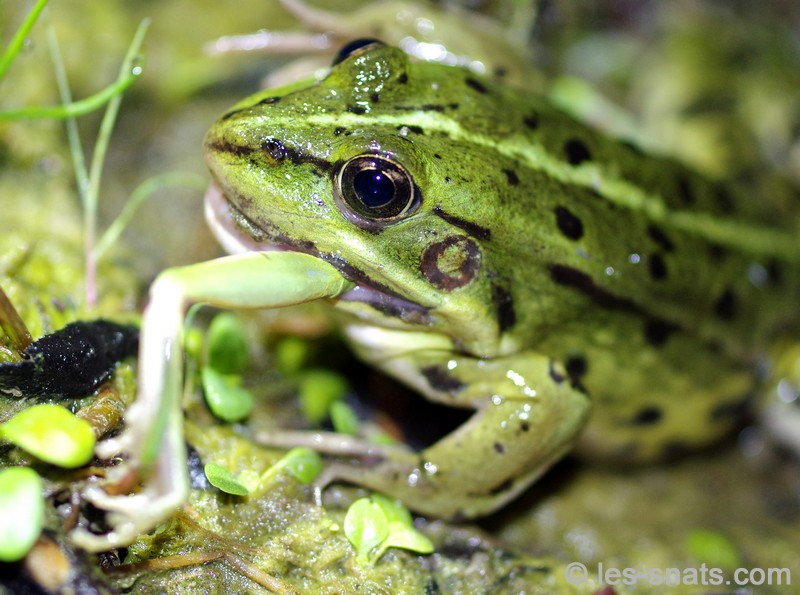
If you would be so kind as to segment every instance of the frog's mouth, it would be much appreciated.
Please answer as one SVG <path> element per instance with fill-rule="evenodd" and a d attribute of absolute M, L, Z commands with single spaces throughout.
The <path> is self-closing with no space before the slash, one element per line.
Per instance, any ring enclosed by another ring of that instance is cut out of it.
<path fill-rule="evenodd" d="M 431 307 L 411 301 L 368 279 L 367 275 L 341 258 L 320 253 L 311 242 L 297 245 L 282 238 L 277 232 L 271 233 L 254 224 L 229 201 L 216 183 L 211 182 L 205 196 L 204 207 L 206 220 L 212 232 L 225 251 L 231 254 L 238 254 L 253 251 L 291 251 L 305 253 L 324 260 L 335 267 L 346 278 L 356 284 L 354 288 L 341 295 L 338 299 L 345 302 L 359 302 L 367 304 L 376 310 L 383 316 L 402 319 L 406 322 L 416 324 L 429 324 Z"/>
<path fill-rule="evenodd" d="M 217 184 L 212 182 L 209 186 L 204 199 L 204 212 L 207 223 L 213 234 L 225 251 L 231 254 L 237 254 L 254 251 L 303 251 L 269 237 L 264 231 L 257 227 L 238 210 L 226 197 Z"/>

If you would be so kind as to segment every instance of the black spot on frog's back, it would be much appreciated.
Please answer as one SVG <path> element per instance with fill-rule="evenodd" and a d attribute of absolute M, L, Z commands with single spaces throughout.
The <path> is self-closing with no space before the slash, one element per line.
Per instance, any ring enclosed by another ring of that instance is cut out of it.
<path fill-rule="evenodd" d="M 521 182 L 515 170 L 511 169 L 504 169 L 502 170 L 506 177 L 507 183 L 512 186 L 517 186 Z"/>
<path fill-rule="evenodd" d="M 576 216 L 567 208 L 559 206 L 554 209 L 557 226 L 563 235 L 569 239 L 574 240 L 580 239 L 583 235 L 583 225 L 580 219 Z"/>
<path fill-rule="evenodd" d="M 523 117 L 523 122 L 524 126 L 530 130 L 534 130 L 538 128 L 540 121 L 538 113 L 532 113 Z"/>
<path fill-rule="evenodd" d="M 488 93 L 487 87 L 480 81 L 472 77 L 466 77 L 465 81 L 468 87 L 474 90 L 479 93 L 484 94 Z"/>
<path fill-rule="evenodd" d="M 659 423 L 663 417 L 663 413 L 660 408 L 653 406 L 646 406 L 639 410 L 631 421 L 632 425 L 641 426 L 651 426 Z"/>
<path fill-rule="evenodd" d="M 720 212 L 727 215 L 733 214 L 735 210 L 735 201 L 728 187 L 721 185 L 715 187 L 713 194 L 713 199 L 714 203 Z"/>
<path fill-rule="evenodd" d="M 660 319 L 649 319 L 645 321 L 644 333 L 645 339 L 651 346 L 658 347 L 664 345 L 672 334 L 680 328 L 677 325 Z"/>
<path fill-rule="evenodd" d="M 773 259 L 767 262 L 766 269 L 768 274 L 768 278 L 769 282 L 776 285 L 780 285 L 783 280 L 783 268 L 781 264 L 777 261 Z"/>
<path fill-rule="evenodd" d="M 714 312 L 718 318 L 729 321 L 735 319 L 737 312 L 737 300 L 733 290 L 729 288 L 718 298 L 714 305 Z"/>
<path fill-rule="evenodd" d="M 689 206 L 696 203 L 696 196 L 692 180 L 686 176 L 678 176 L 676 183 L 677 189 L 676 193 L 679 200 L 683 205 Z"/>
<path fill-rule="evenodd" d="M 651 278 L 657 281 L 664 280 L 667 276 L 667 268 L 663 258 L 658 254 L 652 254 L 648 260 L 648 266 Z"/>
<path fill-rule="evenodd" d="M 674 244 L 664 232 L 662 229 L 654 224 L 650 224 L 647 229 L 648 236 L 661 248 L 666 252 L 670 252 L 674 250 Z"/>
<path fill-rule="evenodd" d="M 572 288 L 581 293 L 601 307 L 634 313 L 640 313 L 641 309 L 632 301 L 626 297 L 616 295 L 596 284 L 591 276 L 580 270 L 567 265 L 557 264 L 549 264 L 548 268 L 551 279 L 556 283 L 563 286 Z"/>
<path fill-rule="evenodd" d="M 582 140 L 575 138 L 567 140 L 564 144 L 564 153 L 567 160 L 571 165 L 578 165 L 587 161 L 590 161 L 592 157 L 588 146 Z"/>

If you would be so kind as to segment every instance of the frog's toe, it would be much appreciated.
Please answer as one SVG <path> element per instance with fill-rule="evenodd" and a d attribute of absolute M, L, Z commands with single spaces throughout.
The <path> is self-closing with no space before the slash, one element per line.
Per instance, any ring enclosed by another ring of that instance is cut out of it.
<path fill-rule="evenodd" d="M 130 440 L 127 439 L 127 433 L 123 433 L 116 437 L 105 440 L 96 444 L 95 449 L 95 455 L 100 459 L 107 460 L 119 455 L 129 449 L 130 445 Z"/>
<path fill-rule="evenodd" d="M 136 518 L 137 515 L 147 510 L 152 497 L 145 492 L 139 494 L 129 495 L 111 495 L 98 486 L 93 486 L 86 489 L 84 493 L 84 499 L 103 511 L 110 513 L 115 513 L 124 517 Z"/>
<path fill-rule="evenodd" d="M 100 535 L 92 533 L 82 528 L 76 528 L 70 534 L 70 539 L 79 547 L 89 552 L 98 553 L 122 547 L 132 542 L 136 536 L 135 529 L 126 527 L 124 530 L 116 530 Z"/>
<path fill-rule="evenodd" d="M 76 544 L 90 551 L 101 551 L 129 545 L 140 535 L 148 532 L 178 509 L 186 497 L 184 491 L 170 492 L 160 492 L 153 488 L 134 495 L 110 495 L 98 486 L 91 486 L 84 491 L 84 498 L 96 507 L 108 514 L 107 520 L 111 530 L 102 535 L 96 535 L 80 528 L 73 531 L 72 538 Z"/>
<path fill-rule="evenodd" d="M 111 529 L 104 534 L 94 534 L 82 528 L 76 528 L 71 534 L 72 540 L 79 546 L 89 551 L 96 552 L 127 546 L 135 540 L 137 536 L 149 530 L 160 518 L 155 518 L 156 510 L 150 506 L 150 499 L 144 494 L 129 496 L 110 496 L 98 487 L 88 488 L 84 495 L 85 499 L 100 509 L 108 513 L 108 523 Z"/>

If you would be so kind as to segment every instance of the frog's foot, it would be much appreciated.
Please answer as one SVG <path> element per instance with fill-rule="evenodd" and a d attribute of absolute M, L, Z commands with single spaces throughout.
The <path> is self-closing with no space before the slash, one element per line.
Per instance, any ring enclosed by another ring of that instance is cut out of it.
<path fill-rule="evenodd" d="M 177 492 L 158 495 L 150 491 L 128 496 L 112 496 L 105 493 L 101 488 L 95 486 L 86 490 L 85 498 L 101 509 L 110 513 L 107 520 L 112 529 L 105 534 L 97 535 L 81 528 L 74 529 L 70 537 L 80 547 L 91 552 L 100 552 L 129 545 L 139 536 L 149 531 L 176 510 L 185 499 L 186 493 Z"/>
<path fill-rule="evenodd" d="M 188 481 L 181 426 L 181 411 L 168 411 L 165 431 L 158 442 L 159 454 L 150 467 L 143 466 L 143 461 L 147 459 L 147 453 L 143 446 L 148 436 L 145 430 L 148 426 L 139 422 L 140 407 L 134 402 L 128 421 L 128 427 L 118 436 L 98 444 L 95 449 L 97 456 L 103 459 L 121 455 L 128 460 L 110 469 L 102 486 L 97 484 L 88 486 L 83 493 L 83 498 L 100 510 L 107 513 L 106 521 L 111 530 L 99 536 L 81 528 L 75 529 L 70 536 L 76 544 L 89 551 L 98 552 L 129 545 L 140 535 L 148 532 L 178 509 L 188 496 Z M 141 479 L 145 485 L 138 493 L 132 493 Z"/>
<path fill-rule="evenodd" d="M 84 499 L 108 514 L 106 520 L 111 529 L 106 534 L 98 535 L 77 527 L 70 536 L 77 545 L 89 551 L 98 552 L 129 545 L 140 535 L 148 532 L 178 509 L 188 496 L 188 484 L 185 468 L 181 460 L 181 469 L 173 468 L 171 464 L 162 465 L 148 482 L 145 488 L 138 493 L 116 495 L 109 493 L 97 484 L 86 488 L 83 494 Z M 139 475 L 137 469 L 127 463 L 114 469 L 112 480 L 120 482 L 111 486 L 119 488 L 129 483 Z"/>

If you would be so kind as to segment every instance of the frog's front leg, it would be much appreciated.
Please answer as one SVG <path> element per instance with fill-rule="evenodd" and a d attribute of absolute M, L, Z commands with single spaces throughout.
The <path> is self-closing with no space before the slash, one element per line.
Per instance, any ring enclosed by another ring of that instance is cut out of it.
<path fill-rule="evenodd" d="M 412 509 L 425 514 L 446 518 L 465 518 L 488 514 L 513 498 L 567 452 L 586 420 L 590 409 L 590 400 L 581 387 L 573 386 L 562 365 L 531 350 L 487 360 L 451 352 L 427 349 L 403 352 L 403 332 L 381 331 L 383 338 L 393 337 L 388 344 L 398 346 L 395 353 L 373 361 L 391 374 L 418 389 L 432 399 L 451 406 L 475 408 L 476 412 L 465 424 L 421 452 L 413 453 L 399 449 L 369 466 L 363 461 L 357 465 L 335 464 L 326 470 L 325 480 L 345 480 L 400 498 Z"/>
<path fill-rule="evenodd" d="M 184 314 L 188 304 L 195 302 L 230 308 L 265 308 L 292 305 L 316 299 L 334 297 L 352 287 L 331 265 L 311 256 L 290 252 L 252 252 L 164 271 L 151 287 L 149 304 L 143 315 L 139 356 L 138 396 L 126 413 L 126 429 L 119 436 L 98 445 L 96 454 L 104 459 L 121 453 L 127 461 L 112 470 L 110 487 L 120 494 L 109 493 L 97 486 L 86 488 L 85 498 L 109 514 L 110 533 L 97 536 L 79 528 L 74 531 L 71 537 L 87 550 L 100 551 L 128 544 L 163 520 L 185 500 L 188 488 L 182 425 L 181 397 L 183 384 L 182 373 L 182 331 Z M 145 482 L 144 488 L 131 496 L 127 493 L 141 477 Z"/>

